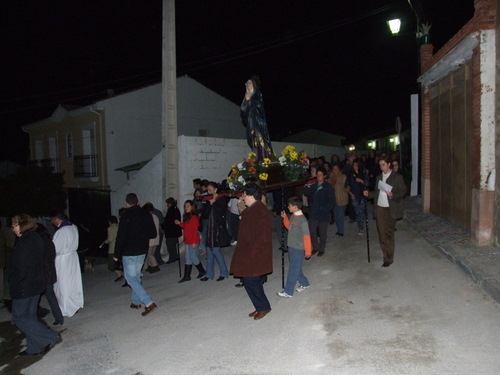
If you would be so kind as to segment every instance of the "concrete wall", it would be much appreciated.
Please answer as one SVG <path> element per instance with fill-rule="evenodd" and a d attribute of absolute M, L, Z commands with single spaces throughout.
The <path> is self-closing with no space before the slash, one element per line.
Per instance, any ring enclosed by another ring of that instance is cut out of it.
<path fill-rule="evenodd" d="M 500 246 L 500 129 L 497 125 L 495 137 L 496 141 L 495 147 L 496 167 L 496 173 L 499 177 L 496 181 L 495 192 L 494 222 L 493 233 L 493 239 L 492 243 L 496 246 Z M 500 22 L 497 22 L 496 27 L 496 69 L 496 95 L 495 102 L 496 124 L 500 124 L 500 50 Z M 500 7 L 497 7 L 496 17 L 498 21 L 500 18 Z"/>

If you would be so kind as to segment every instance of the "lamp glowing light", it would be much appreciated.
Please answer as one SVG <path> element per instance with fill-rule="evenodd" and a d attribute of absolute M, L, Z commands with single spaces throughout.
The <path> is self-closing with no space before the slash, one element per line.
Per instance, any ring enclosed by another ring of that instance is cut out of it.
<path fill-rule="evenodd" d="M 399 19 L 393 19 L 388 21 L 387 20 L 387 25 L 388 25 L 392 34 L 392 35 L 396 35 L 399 33 L 401 25 L 401 20 Z"/>

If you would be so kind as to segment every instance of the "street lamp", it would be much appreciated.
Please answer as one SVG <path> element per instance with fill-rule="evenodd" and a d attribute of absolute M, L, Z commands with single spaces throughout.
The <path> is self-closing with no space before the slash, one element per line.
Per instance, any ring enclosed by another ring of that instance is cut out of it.
<path fill-rule="evenodd" d="M 401 25 L 401 21 L 402 20 L 398 19 L 387 20 L 387 25 L 388 25 L 393 36 L 398 34 L 400 30 Z"/>

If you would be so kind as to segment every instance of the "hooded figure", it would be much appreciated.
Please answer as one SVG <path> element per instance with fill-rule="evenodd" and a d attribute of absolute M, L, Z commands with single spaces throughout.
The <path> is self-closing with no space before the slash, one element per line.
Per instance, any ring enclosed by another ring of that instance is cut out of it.
<path fill-rule="evenodd" d="M 268 131 L 263 102 L 262 94 L 259 88 L 260 84 L 259 78 L 256 76 L 252 76 L 252 78 L 245 83 L 246 88 L 246 92 L 240 108 L 240 113 L 243 124 L 246 128 L 247 141 L 250 148 L 257 156 L 257 160 L 261 161 L 265 158 L 273 158 L 274 154 L 271 143 L 270 137 Z"/>

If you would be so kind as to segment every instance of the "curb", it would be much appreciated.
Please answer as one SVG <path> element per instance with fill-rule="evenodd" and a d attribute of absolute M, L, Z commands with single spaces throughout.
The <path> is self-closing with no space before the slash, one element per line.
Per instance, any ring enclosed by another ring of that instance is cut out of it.
<path fill-rule="evenodd" d="M 495 278 L 483 272 L 479 266 L 477 266 L 463 257 L 458 255 L 453 246 L 448 244 L 435 246 L 449 261 L 455 264 L 482 289 L 487 294 L 496 302 L 500 304 L 500 282 Z"/>

